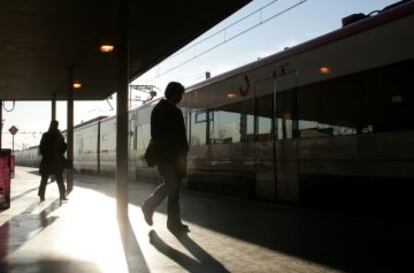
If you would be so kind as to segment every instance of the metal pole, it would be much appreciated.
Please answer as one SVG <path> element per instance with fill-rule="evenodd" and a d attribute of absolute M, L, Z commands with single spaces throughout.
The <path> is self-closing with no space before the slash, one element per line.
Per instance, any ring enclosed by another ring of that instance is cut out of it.
<path fill-rule="evenodd" d="M 54 93 L 52 94 L 51 109 L 51 120 L 56 120 L 56 93 Z"/>
<path fill-rule="evenodd" d="M 74 68 L 69 66 L 68 72 L 68 76 L 67 99 L 67 158 L 73 161 L 73 133 L 74 113 L 74 101 L 73 103 L 74 97 L 73 85 L 74 79 Z M 73 189 L 73 172 L 71 168 L 67 168 L 67 193 L 70 193 Z"/>
<path fill-rule="evenodd" d="M 117 213 L 122 234 L 125 234 L 128 218 L 128 135 L 128 94 L 129 74 L 128 43 L 128 29 L 129 7 L 129 0 L 123 0 L 121 3 L 120 30 L 118 54 L 119 59 L 118 76 L 117 107 L 117 128 L 116 146 L 117 148 L 116 155 L 117 173 L 116 171 L 117 189 Z"/>

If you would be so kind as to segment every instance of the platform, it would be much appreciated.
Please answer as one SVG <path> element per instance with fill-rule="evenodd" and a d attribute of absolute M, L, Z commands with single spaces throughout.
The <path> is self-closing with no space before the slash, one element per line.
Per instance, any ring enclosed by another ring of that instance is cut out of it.
<path fill-rule="evenodd" d="M 152 184 L 131 182 L 129 188 L 130 201 L 129 210 L 129 235 L 126 243 L 122 244 L 118 227 L 114 195 L 115 191 L 114 179 L 94 176 L 76 176 L 74 190 L 66 203 L 60 204 L 56 182 L 47 186 L 46 201 L 40 203 L 36 192 L 40 178 L 34 168 L 16 168 L 16 176 L 12 183 L 12 209 L 0 211 L 0 272 L 34 273 L 39 272 L 117 272 L 305 272 L 406 272 L 410 265 L 413 232 L 410 228 L 390 225 L 379 222 L 329 213 L 225 197 L 220 197 L 184 191 L 182 195 L 182 212 L 184 220 L 190 227 L 191 231 L 188 235 L 177 238 L 166 230 L 165 203 L 155 215 L 153 228 L 146 225 L 140 210 L 143 199 L 156 187 Z"/>

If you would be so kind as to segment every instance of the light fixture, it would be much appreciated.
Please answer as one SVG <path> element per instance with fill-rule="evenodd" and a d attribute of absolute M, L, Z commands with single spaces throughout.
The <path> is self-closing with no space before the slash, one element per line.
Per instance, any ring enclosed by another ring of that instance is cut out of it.
<path fill-rule="evenodd" d="M 82 83 L 78 81 L 75 81 L 73 84 L 73 88 L 76 89 L 80 89 L 82 87 Z"/>
<path fill-rule="evenodd" d="M 237 97 L 236 93 L 232 92 L 228 93 L 227 94 L 227 98 L 232 99 Z"/>
<path fill-rule="evenodd" d="M 327 75 L 328 74 L 332 71 L 331 70 L 329 67 L 323 66 L 319 68 L 319 70 L 321 74 Z"/>
<path fill-rule="evenodd" d="M 113 52 L 115 47 L 113 46 L 115 45 L 107 44 L 101 44 L 99 48 L 100 52 L 105 53 L 109 53 Z"/>

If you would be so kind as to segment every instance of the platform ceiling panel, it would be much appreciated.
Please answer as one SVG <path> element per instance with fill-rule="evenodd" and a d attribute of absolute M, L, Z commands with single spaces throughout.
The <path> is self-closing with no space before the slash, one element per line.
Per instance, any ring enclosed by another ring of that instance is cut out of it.
<path fill-rule="evenodd" d="M 103 99 L 116 91 L 117 67 L 117 52 L 106 55 L 99 52 L 99 45 L 103 42 L 114 42 L 118 40 L 120 16 L 119 1 L 97 0 L 31 0 L 26 1 L 2 0 L 0 4 L 0 100 L 49 100 L 55 92 L 58 99 L 66 99 L 69 67 L 74 67 L 75 79 L 82 82 L 83 87 L 75 92 L 75 100 L 91 100 Z M 134 79 L 207 30 L 249 2 L 248 0 L 172 1 L 151 1 L 130 1 L 130 80 Z"/>

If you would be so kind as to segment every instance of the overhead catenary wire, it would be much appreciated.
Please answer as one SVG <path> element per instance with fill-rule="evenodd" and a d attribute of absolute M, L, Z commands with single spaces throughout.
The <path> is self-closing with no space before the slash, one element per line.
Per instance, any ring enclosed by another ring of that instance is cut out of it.
<path fill-rule="evenodd" d="M 215 45 L 184 61 L 161 73 L 157 73 L 157 76 L 146 82 L 152 82 L 152 81 L 161 77 L 198 58 L 215 49 L 245 34 L 261 25 L 270 21 L 292 10 L 308 1 L 309 0 L 300 0 L 299 2 L 269 17 L 264 20 L 260 20 L 260 22 L 240 32 L 221 42 Z"/>
<path fill-rule="evenodd" d="M 183 53 L 187 51 L 192 48 L 193 48 L 218 35 L 224 32 L 230 28 L 249 18 L 254 15 L 262 11 L 280 0 L 274 0 L 270 2 L 250 13 L 239 19 L 238 20 L 211 34 L 201 40 L 189 45 L 181 50 L 180 50 L 169 57 L 174 57 Z"/>

